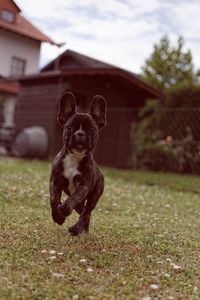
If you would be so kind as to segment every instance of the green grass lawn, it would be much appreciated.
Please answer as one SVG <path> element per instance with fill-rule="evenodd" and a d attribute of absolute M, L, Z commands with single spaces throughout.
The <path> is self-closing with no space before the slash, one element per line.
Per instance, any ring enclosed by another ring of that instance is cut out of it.
<path fill-rule="evenodd" d="M 200 179 L 196 177 L 107 169 L 103 169 L 106 179 L 106 186 L 104 194 L 93 214 L 90 233 L 71 238 L 66 228 L 74 223 L 78 216 L 75 212 L 68 218 L 63 226 L 54 225 L 50 215 L 48 185 L 50 169 L 50 164 L 45 162 L 0 158 L 0 299 L 115 299 L 141 299 L 145 300 L 156 299 L 200 299 Z"/>

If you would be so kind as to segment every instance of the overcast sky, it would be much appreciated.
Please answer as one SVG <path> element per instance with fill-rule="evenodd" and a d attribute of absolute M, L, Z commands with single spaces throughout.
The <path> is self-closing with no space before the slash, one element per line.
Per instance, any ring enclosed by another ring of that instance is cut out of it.
<path fill-rule="evenodd" d="M 46 44 L 42 46 L 41 61 L 41 67 L 54 58 L 60 53 L 67 49 L 67 48 L 132 71 L 136 73 L 140 72 L 146 58 L 148 58 L 153 49 L 153 44 L 157 43 L 164 34 L 168 34 L 172 42 L 176 41 L 180 34 L 185 38 L 186 49 L 190 48 L 193 55 L 195 67 L 200 69 L 200 0 L 100 0 L 17 0 L 16 2 L 22 10 L 24 16 L 26 17 L 42 31 L 56 41 L 66 43 L 65 47 L 59 48 Z"/>

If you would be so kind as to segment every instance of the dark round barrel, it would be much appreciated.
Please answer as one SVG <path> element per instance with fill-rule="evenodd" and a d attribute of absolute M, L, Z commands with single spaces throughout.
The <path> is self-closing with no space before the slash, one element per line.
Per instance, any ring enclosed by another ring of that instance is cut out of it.
<path fill-rule="evenodd" d="M 34 126 L 32 127 L 26 128 L 19 132 L 16 136 L 13 143 L 13 147 L 12 147 L 14 155 L 21 157 L 40 158 L 44 158 L 47 154 L 49 143 L 48 136 L 46 130 L 42 127 L 38 126 Z"/>

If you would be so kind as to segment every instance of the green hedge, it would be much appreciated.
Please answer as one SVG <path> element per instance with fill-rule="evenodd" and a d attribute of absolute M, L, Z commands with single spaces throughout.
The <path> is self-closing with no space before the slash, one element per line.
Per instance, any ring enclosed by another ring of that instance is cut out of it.
<path fill-rule="evenodd" d="M 139 114 L 139 121 L 132 135 L 132 167 L 136 168 L 147 169 L 155 171 L 169 171 L 196 174 L 200 174 L 200 86 L 189 83 L 185 83 L 180 86 L 175 87 L 168 91 L 165 103 L 159 103 L 156 101 L 149 101 Z"/>

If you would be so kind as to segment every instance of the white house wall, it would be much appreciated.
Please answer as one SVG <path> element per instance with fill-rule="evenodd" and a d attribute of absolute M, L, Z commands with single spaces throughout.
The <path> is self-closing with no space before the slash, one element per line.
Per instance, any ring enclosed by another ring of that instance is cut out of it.
<path fill-rule="evenodd" d="M 18 58 L 25 59 L 26 61 L 25 74 L 27 74 L 36 73 L 39 69 L 40 44 L 42 44 L 40 42 L 33 40 L 11 32 L 0 29 L 0 75 L 6 77 L 10 76 L 10 73 L 12 57 L 14 56 Z"/>

